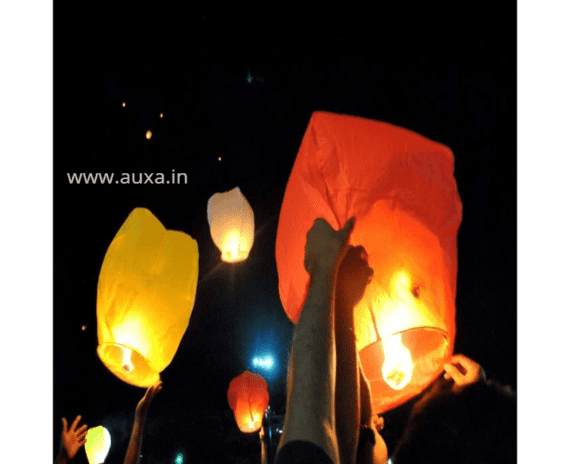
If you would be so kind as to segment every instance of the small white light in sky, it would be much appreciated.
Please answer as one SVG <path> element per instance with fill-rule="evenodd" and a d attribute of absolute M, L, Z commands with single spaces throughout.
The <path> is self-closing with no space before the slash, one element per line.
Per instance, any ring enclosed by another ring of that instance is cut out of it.
<path fill-rule="evenodd" d="M 122 105 L 124 108 L 126 106 L 126 102 L 123 102 Z"/>

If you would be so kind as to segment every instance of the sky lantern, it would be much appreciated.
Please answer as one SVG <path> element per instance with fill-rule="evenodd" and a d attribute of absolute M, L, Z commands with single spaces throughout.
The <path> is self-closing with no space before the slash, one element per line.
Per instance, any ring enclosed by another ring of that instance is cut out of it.
<path fill-rule="evenodd" d="M 316 111 L 312 116 L 293 167 L 283 201 L 277 233 L 276 250 L 280 298 L 289 317 L 296 324 L 305 299 L 309 277 L 303 266 L 306 236 L 316 218 L 323 217 L 338 231 L 352 215 L 356 220 L 350 244 L 365 246 L 374 275 L 362 300 L 354 309 L 356 343 L 364 373 L 371 385 L 374 412 L 380 413 L 399 405 L 420 392 L 442 372 L 444 362 L 452 354 L 455 336 L 455 308 L 457 261 L 457 232 L 461 221 L 462 207 L 453 174 L 454 160 L 450 149 L 409 130 L 378 121 Z"/>
<path fill-rule="evenodd" d="M 100 464 L 104 463 L 109 451 L 111 444 L 111 437 L 109 432 L 104 426 L 97 426 L 99 427 L 90 428 L 87 433 L 86 437 L 85 450 L 89 464 Z"/>
<path fill-rule="evenodd" d="M 102 361 L 112 373 L 127 383 L 142 387 L 152 386 L 160 380 L 160 372 L 170 364 L 186 330 L 194 304 L 198 277 L 198 247 L 196 241 L 183 232 L 167 230 L 147 208 L 136 208 L 130 214 L 116 235 L 106 253 L 99 276 L 97 300 L 97 329 L 99 346 L 96 351 Z"/>
<path fill-rule="evenodd" d="M 230 383 L 228 391 L 228 402 L 231 408 L 234 412 L 234 416 L 239 429 L 244 433 L 250 433 L 260 431 L 264 415 L 269 403 L 269 396 L 267 383 L 261 375 L 246 371 L 234 378 Z"/>
<path fill-rule="evenodd" d="M 239 188 L 235 188 L 227 192 L 214 194 L 208 201 L 207 214 L 212 239 L 221 252 L 223 261 L 231 263 L 246 260 L 253 245 L 254 235 L 254 212 Z"/>
<path fill-rule="evenodd" d="M 152 137 L 152 133 L 151 130 L 147 130 L 146 135 L 145 135 L 147 139 L 150 139 Z"/>

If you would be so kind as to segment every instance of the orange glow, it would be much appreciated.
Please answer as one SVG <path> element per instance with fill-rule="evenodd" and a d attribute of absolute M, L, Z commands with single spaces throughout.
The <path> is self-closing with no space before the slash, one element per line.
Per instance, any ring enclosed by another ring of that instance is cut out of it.
<path fill-rule="evenodd" d="M 267 384 L 264 378 L 258 374 L 245 371 L 231 381 L 228 391 L 228 402 L 231 408 L 234 412 L 234 416 L 239 429 L 244 433 L 250 433 L 259 431 L 262 425 L 262 421 L 269 402 L 269 396 Z"/>
<path fill-rule="evenodd" d="M 163 113 L 160 113 L 160 118 L 163 118 Z"/>
<path fill-rule="evenodd" d="M 122 106 L 125 107 L 126 105 L 125 101 L 124 103 L 123 101 Z"/>
<path fill-rule="evenodd" d="M 365 246 L 374 275 L 361 301 L 354 309 L 356 343 L 364 373 L 371 385 L 374 413 L 380 413 L 399 405 L 424 389 L 442 370 L 443 363 L 452 354 L 455 335 L 455 303 L 457 260 L 457 232 L 461 219 L 461 205 L 453 175 L 453 155 L 448 148 L 408 130 L 388 124 L 356 117 L 317 112 L 312 117 L 299 150 L 284 196 L 277 233 L 276 254 L 281 301 L 290 319 L 296 323 L 304 303 L 309 277 L 303 266 L 306 236 L 316 217 L 324 218 L 338 231 L 352 215 L 357 219 L 349 243 Z"/>
<path fill-rule="evenodd" d="M 152 137 L 152 133 L 149 129 L 146 133 L 146 138 L 149 139 Z"/>

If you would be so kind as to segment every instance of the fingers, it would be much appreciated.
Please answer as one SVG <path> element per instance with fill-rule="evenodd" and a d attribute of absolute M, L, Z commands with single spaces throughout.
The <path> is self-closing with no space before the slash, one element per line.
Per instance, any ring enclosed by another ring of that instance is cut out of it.
<path fill-rule="evenodd" d="M 445 371 L 448 375 L 447 380 L 451 377 L 454 381 L 456 383 L 460 385 L 464 383 L 463 375 L 456 366 L 449 362 L 444 364 L 444 369 Z"/>
<path fill-rule="evenodd" d="M 83 424 L 76 432 L 76 433 L 78 436 L 82 434 L 86 434 L 87 432 L 87 428 L 88 428 L 87 424 Z"/>
<path fill-rule="evenodd" d="M 66 433 L 68 432 L 68 424 L 65 417 L 63 417 L 62 420 L 63 428 L 63 432 Z"/>
<path fill-rule="evenodd" d="M 81 417 L 82 416 L 78 415 L 72 424 L 70 428 L 71 431 L 75 431 L 76 428 L 81 419 Z"/>
<path fill-rule="evenodd" d="M 354 217 L 351 217 L 345 224 L 343 228 L 339 231 L 340 236 L 343 241 L 346 241 L 350 235 L 354 227 L 355 219 Z"/>
<path fill-rule="evenodd" d="M 87 431 L 84 432 L 80 434 L 78 434 L 76 438 L 79 443 L 82 444 L 86 442 Z"/>

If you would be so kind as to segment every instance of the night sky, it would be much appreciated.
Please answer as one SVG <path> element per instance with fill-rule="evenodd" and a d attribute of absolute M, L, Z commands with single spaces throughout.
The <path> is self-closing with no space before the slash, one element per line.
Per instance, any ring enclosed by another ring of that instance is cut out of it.
<path fill-rule="evenodd" d="M 98 276 L 107 247 L 133 208 L 146 207 L 168 228 L 188 233 L 198 242 L 200 257 L 196 301 L 188 328 L 173 362 L 160 374 L 165 387 L 151 406 L 143 440 L 142 462 L 171 463 L 179 452 L 187 462 L 253 462 L 260 448 L 256 438 L 239 433 L 225 396 L 230 380 L 247 369 L 253 370 L 253 356 L 272 354 L 276 367 L 267 373 L 272 410 L 284 414 L 286 369 L 293 327 L 280 304 L 274 249 L 280 207 L 291 168 L 312 112 L 319 110 L 365 117 L 404 127 L 450 147 L 455 156 L 455 174 L 464 214 L 458 237 L 457 331 L 456 350 L 480 362 L 489 376 L 517 389 L 516 348 L 517 269 L 516 192 L 516 3 L 477 2 L 477 10 L 395 9 L 319 15 L 301 11 L 242 11 L 234 15 L 209 12 L 193 6 L 189 11 L 139 4 L 135 10 L 97 3 L 85 6 L 58 1 L 54 11 L 54 393 L 54 456 L 64 415 L 69 420 L 81 414 L 89 426 L 105 425 L 114 440 L 106 464 L 123 462 L 135 408 L 145 390 L 125 384 L 106 369 L 97 356 L 96 294 Z M 206 204 L 210 196 L 239 186 L 255 212 L 255 243 L 248 259 L 240 264 L 223 264 L 207 228 Z M 187 185 L 71 185 L 67 173 L 166 173 L 174 171 L 188 174 Z M 82 451 L 74 462 L 87 463 Z"/>

